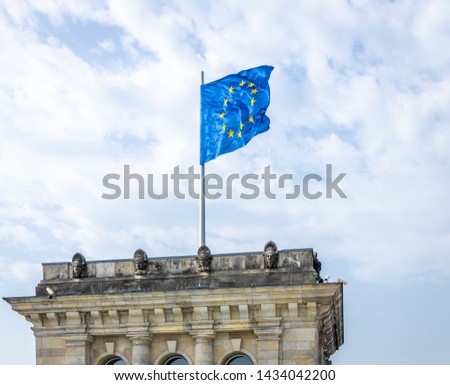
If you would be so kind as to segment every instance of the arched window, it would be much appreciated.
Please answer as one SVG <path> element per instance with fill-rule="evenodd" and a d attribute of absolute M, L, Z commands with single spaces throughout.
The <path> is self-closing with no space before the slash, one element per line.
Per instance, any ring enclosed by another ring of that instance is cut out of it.
<path fill-rule="evenodd" d="M 125 361 L 122 358 L 115 356 L 110 358 L 103 364 L 106 365 L 126 365 Z"/>
<path fill-rule="evenodd" d="M 253 365 L 253 362 L 247 355 L 240 353 L 230 357 L 226 362 L 225 365 Z"/>
<path fill-rule="evenodd" d="M 165 365 L 189 365 L 188 361 L 184 357 L 180 355 L 176 355 L 169 358 L 164 364 Z"/>

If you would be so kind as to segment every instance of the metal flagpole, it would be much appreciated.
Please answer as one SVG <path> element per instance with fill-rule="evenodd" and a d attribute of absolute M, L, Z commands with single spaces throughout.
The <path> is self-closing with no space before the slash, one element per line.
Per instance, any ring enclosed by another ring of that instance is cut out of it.
<path fill-rule="evenodd" d="M 204 194 L 205 184 L 204 179 L 205 173 L 205 169 L 204 164 L 200 164 L 200 181 L 201 185 L 200 194 L 200 200 L 199 223 L 200 227 L 199 232 L 199 245 L 200 247 L 204 245 L 205 245 L 205 199 Z M 201 85 L 205 84 L 204 83 L 204 73 L 205 72 L 201 71 Z"/>

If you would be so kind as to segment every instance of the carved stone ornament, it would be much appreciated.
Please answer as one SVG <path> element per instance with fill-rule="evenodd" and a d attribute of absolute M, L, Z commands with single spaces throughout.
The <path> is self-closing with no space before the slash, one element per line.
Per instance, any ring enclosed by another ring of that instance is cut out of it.
<path fill-rule="evenodd" d="M 134 271 L 136 275 L 142 275 L 146 274 L 148 266 L 148 259 L 147 255 L 145 251 L 141 249 L 137 249 L 135 252 L 133 257 Z"/>
<path fill-rule="evenodd" d="M 273 269 L 278 268 L 278 266 L 279 254 L 277 250 L 277 245 L 272 241 L 268 241 L 270 242 L 267 242 L 264 248 L 264 268 L 267 269 Z"/>
<path fill-rule="evenodd" d="M 211 269 L 212 256 L 209 248 L 205 245 L 202 245 L 198 250 L 196 260 L 197 266 L 197 270 L 200 272 L 209 272 Z"/>
<path fill-rule="evenodd" d="M 85 257 L 80 253 L 75 253 L 72 259 L 72 269 L 73 277 L 74 279 L 85 278 L 87 275 L 87 263 Z"/>
<path fill-rule="evenodd" d="M 318 258 L 317 252 L 313 252 L 313 267 L 316 272 L 317 273 L 316 278 L 317 283 L 323 283 L 323 279 L 320 277 L 321 267 L 321 263 Z"/>

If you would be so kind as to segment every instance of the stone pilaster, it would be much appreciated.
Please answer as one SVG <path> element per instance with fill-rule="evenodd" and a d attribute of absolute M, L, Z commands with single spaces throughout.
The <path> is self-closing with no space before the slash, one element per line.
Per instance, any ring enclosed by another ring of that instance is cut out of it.
<path fill-rule="evenodd" d="M 257 337 L 257 343 L 258 365 L 279 365 L 279 351 L 280 337 L 282 333 L 282 327 L 280 326 L 281 318 L 277 317 L 271 318 L 256 319 L 258 326 L 253 330 Z"/>
<path fill-rule="evenodd" d="M 87 365 L 91 364 L 91 345 L 93 341 L 93 337 L 89 335 L 85 334 L 74 334 L 70 335 L 66 335 L 64 339 L 65 339 L 66 352 L 66 365 Z"/>
<path fill-rule="evenodd" d="M 150 350 L 152 335 L 147 333 L 148 334 L 137 334 L 127 335 L 130 340 L 131 340 L 132 344 L 132 360 L 131 365 L 150 365 Z"/>
<path fill-rule="evenodd" d="M 319 330 L 319 311 L 320 305 L 315 301 L 309 301 L 305 304 L 300 305 L 302 309 L 299 313 L 299 304 L 289 304 L 289 317 L 284 320 L 285 328 L 283 332 L 282 351 L 282 362 L 279 364 L 294 365 L 307 365 L 320 364 L 321 361 L 318 328 Z"/>
<path fill-rule="evenodd" d="M 190 334 L 193 338 L 195 342 L 195 365 L 214 365 L 214 358 L 213 343 L 215 336 L 215 332 L 213 328 L 214 321 L 210 320 L 204 320 L 200 321 L 192 321 Z"/>
<path fill-rule="evenodd" d="M 149 331 L 149 324 L 144 315 L 142 309 L 130 309 L 128 313 L 128 331 L 126 335 L 132 342 L 132 350 L 131 365 L 150 365 L 150 348 L 153 335 Z"/>

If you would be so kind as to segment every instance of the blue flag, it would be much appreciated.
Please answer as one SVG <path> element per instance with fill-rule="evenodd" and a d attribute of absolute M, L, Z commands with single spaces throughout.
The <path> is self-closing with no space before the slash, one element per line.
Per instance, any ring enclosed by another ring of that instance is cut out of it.
<path fill-rule="evenodd" d="M 203 164 L 223 154 L 231 152 L 246 145 L 253 137 L 269 129 L 270 120 L 265 114 L 270 102 L 270 91 L 268 82 L 273 66 L 260 66 L 234 74 L 201 86 L 201 111 L 200 134 L 200 164 Z"/>

